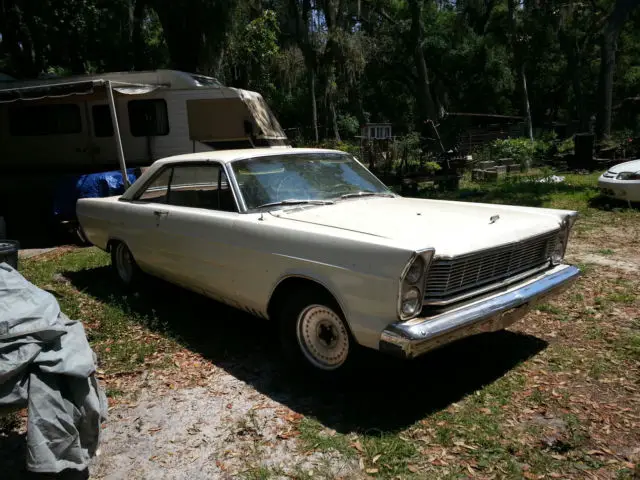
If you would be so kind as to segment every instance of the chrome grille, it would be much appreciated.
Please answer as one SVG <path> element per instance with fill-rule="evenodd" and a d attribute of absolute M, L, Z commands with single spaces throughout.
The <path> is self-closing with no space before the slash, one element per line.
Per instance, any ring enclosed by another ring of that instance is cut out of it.
<path fill-rule="evenodd" d="M 480 287 L 509 278 L 523 272 L 541 266 L 548 261 L 557 241 L 558 231 L 554 231 L 518 242 L 449 259 L 435 259 L 430 268 L 426 282 L 425 295 L 425 303 L 442 301 Z"/>

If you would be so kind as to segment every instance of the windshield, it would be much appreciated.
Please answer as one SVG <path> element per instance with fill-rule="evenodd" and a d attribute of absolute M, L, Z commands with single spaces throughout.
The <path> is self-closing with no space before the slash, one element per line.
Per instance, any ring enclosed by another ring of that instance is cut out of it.
<path fill-rule="evenodd" d="M 345 197 L 376 194 L 392 195 L 389 189 L 379 180 L 349 155 L 338 153 L 306 153 L 302 154 L 277 155 L 236 161 L 231 164 L 242 195 L 248 209 L 278 205 L 290 205 L 296 203 L 311 203 L 320 204 Z"/>

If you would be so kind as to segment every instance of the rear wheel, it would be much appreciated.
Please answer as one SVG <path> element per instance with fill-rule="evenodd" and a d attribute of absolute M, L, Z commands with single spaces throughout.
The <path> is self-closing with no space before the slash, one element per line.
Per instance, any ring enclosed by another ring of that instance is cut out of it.
<path fill-rule="evenodd" d="M 349 331 L 341 311 L 335 300 L 325 293 L 312 292 L 296 292 L 282 308 L 280 318 L 281 339 L 285 352 L 294 366 L 303 366 L 307 369 L 327 375 L 339 372 L 344 372 L 351 365 L 356 344 Z"/>
<path fill-rule="evenodd" d="M 140 270 L 136 263 L 134 258 L 126 244 L 117 241 L 111 248 L 112 267 L 122 284 L 126 287 L 131 287 L 135 285 L 141 274 Z"/>
<path fill-rule="evenodd" d="M 76 235 L 79 241 L 80 245 L 84 245 L 86 246 L 91 245 L 81 225 L 78 225 L 75 230 Z"/>

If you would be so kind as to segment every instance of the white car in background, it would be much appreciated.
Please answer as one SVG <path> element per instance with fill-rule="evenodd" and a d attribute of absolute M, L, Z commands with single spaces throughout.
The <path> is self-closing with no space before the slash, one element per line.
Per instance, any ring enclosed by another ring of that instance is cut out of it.
<path fill-rule="evenodd" d="M 601 175 L 598 180 L 598 185 L 601 193 L 606 196 L 630 202 L 640 202 L 640 160 L 634 160 L 613 166 Z"/>
<path fill-rule="evenodd" d="M 140 272 L 147 272 L 276 323 L 284 348 L 293 358 L 293 365 L 308 365 L 324 372 L 342 370 L 360 345 L 410 359 L 465 336 L 502 329 L 524 316 L 533 304 L 562 291 L 580 275 L 578 269 L 563 262 L 569 234 L 577 212 L 564 210 L 398 197 L 351 155 L 340 151 L 290 148 L 217 151 L 182 155 L 157 161 L 120 197 L 80 199 L 77 203 L 77 216 L 90 242 L 111 253 L 115 273 L 126 286 L 141 279 Z"/>

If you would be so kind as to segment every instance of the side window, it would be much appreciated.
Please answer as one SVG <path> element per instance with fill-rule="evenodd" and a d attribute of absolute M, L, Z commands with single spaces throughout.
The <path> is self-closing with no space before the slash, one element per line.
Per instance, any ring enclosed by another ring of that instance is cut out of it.
<path fill-rule="evenodd" d="M 228 211 L 237 211 L 232 192 L 224 172 L 219 165 L 182 165 L 174 168 L 168 196 L 168 204 L 186 207 Z"/>
<path fill-rule="evenodd" d="M 79 106 L 75 104 L 53 104 L 51 105 L 19 106 L 13 106 L 9 108 L 9 129 L 12 136 L 37 136 L 81 133 L 82 129 L 82 124 L 80 110 Z"/>
<path fill-rule="evenodd" d="M 128 111 L 131 134 L 135 137 L 158 136 L 168 135 L 169 131 L 169 123 L 166 102 L 162 99 L 151 99 L 147 100 L 133 100 L 128 102 Z"/>
<path fill-rule="evenodd" d="M 172 170 L 171 168 L 167 168 L 147 186 L 147 187 L 137 198 L 137 200 L 141 201 L 157 203 L 167 203 L 168 188 L 171 177 Z"/>
<path fill-rule="evenodd" d="M 95 137 L 111 137 L 114 133 L 110 110 L 108 105 L 93 105 L 92 110 L 93 128 Z"/>

